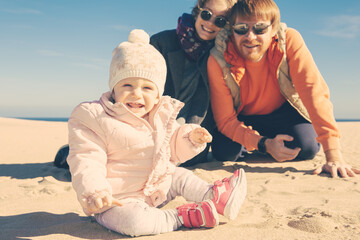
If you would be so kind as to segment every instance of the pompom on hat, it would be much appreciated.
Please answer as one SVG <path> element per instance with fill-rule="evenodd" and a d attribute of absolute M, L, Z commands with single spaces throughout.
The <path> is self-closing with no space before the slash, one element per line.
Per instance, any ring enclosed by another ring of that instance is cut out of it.
<path fill-rule="evenodd" d="M 152 81 L 157 87 L 159 92 L 159 96 L 163 95 L 167 69 L 165 60 L 158 50 L 153 47 L 150 43 L 150 37 L 144 30 L 138 29 L 133 29 L 128 36 L 128 42 L 121 42 L 114 50 L 112 54 L 112 59 L 110 67 L 109 87 L 111 92 L 112 92 L 116 84 L 122 80 L 131 77 L 143 78 Z"/>

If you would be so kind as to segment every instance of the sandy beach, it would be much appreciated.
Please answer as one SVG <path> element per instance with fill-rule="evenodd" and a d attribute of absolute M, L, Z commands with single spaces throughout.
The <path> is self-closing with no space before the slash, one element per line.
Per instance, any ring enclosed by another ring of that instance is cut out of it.
<path fill-rule="evenodd" d="M 312 171 L 326 160 L 322 151 L 313 160 L 292 162 L 278 163 L 262 155 L 251 154 L 242 162 L 213 162 L 197 165 L 191 168 L 196 174 L 209 182 L 228 176 L 236 169 L 243 168 L 246 172 L 248 184 L 248 194 L 237 218 L 232 222 L 220 216 L 220 225 L 213 229 L 190 229 L 183 228 L 178 231 L 159 235 L 138 237 L 138 239 L 154 239 L 158 240 L 173 239 L 224 239 L 228 240 L 237 239 L 347 239 L 360 239 L 360 178 L 344 179 L 332 179 L 326 173 L 319 176 L 312 175 Z M 59 147 L 67 143 L 67 123 L 24 120 L 5 118 L 0 118 L 0 240 L 27 239 L 45 240 L 90 239 L 123 239 L 130 238 L 107 230 L 99 225 L 90 217 L 86 217 L 77 201 L 75 193 L 71 185 L 69 171 L 53 167 L 53 160 Z M 360 169 L 360 122 L 338 122 L 342 136 L 341 141 L 344 157 L 347 162 Z M 184 198 L 178 198 L 168 204 L 165 208 L 175 207 L 185 202 Z"/>

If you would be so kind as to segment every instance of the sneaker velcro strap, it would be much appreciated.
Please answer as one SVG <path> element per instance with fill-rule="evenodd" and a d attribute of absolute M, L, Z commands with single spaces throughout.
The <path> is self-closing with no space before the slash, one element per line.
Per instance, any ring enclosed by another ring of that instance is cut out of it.
<path fill-rule="evenodd" d="M 189 212 L 189 216 L 192 227 L 196 228 L 200 228 L 204 224 L 202 220 L 202 216 L 200 215 L 202 215 L 198 208 L 194 208 L 196 209 L 190 209 Z"/>
<path fill-rule="evenodd" d="M 218 224 L 218 220 L 214 217 L 212 207 L 211 207 L 209 202 L 205 201 L 204 202 L 196 203 L 192 203 L 181 206 L 177 208 L 179 218 L 183 226 L 188 228 L 213 227 Z M 211 204 L 213 204 L 212 201 Z M 215 210 L 214 206 L 213 207 Z"/>

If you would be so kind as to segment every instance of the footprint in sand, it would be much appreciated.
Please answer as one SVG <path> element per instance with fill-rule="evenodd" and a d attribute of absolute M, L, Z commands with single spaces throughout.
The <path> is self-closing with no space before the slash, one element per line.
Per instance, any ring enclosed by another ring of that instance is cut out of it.
<path fill-rule="evenodd" d="M 293 220 L 288 222 L 288 226 L 302 231 L 313 233 L 324 233 L 333 231 L 337 227 L 335 223 L 325 218 L 317 216 L 313 216 L 309 217 L 304 217 L 298 220 Z"/>
<path fill-rule="evenodd" d="M 292 210 L 292 214 L 299 216 L 299 219 L 295 220 L 288 221 L 288 226 L 302 231 L 313 233 L 323 233 L 330 232 L 337 228 L 337 226 L 332 220 L 332 214 L 326 211 L 316 208 L 307 208 L 299 207 Z"/>
<path fill-rule="evenodd" d="M 245 228 L 247 228 L 245 227 L 252 228 L 260 229 L 269 228 L 269 229 L 276 228 L 281 228 L 283 225 L 281 220 L 283 217 L 283 215 L 278 213 L 275 209 L 271 207 L 271 205 L 257 201 L 253 199 L 248 199 L 247 202 L 245 209 L 243 209 L 244 213 L 251 214 L 252 218 L 246 220 L 246 223 L 240 225 Z"/>
<path fill-rule="evenodd" d="M 61 192 L 66 191 L 70 191 L 71 187 L 70 183 L 64 182 L 58 182 L 55 178 L 51 176 L 46 176 L 48 177 L 41 177 L 33 179 L 30 182 L 22 184 L 19 184 L 19 187 L 23 188 L 25 191 L 27 195 L 32 195 L 34 196 L 44 194 L 51 195 L 55 195 Z"/>

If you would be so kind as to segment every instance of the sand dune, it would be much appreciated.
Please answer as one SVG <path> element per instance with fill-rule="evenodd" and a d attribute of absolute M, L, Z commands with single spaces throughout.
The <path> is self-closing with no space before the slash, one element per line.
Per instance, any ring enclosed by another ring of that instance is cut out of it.
<path fill-rule="evenodd" d="M 360 239 L 360 179 L 332 179 L 327 175 L 314 176 L 311 172 L 325 160 L 323 153 L 319 153 L 314 160 L 308 161 L 277 163 L 263 156 L 251 154 L 243 162 L 212 162 L 191 168 L 197 175 L 210 182 L 229 176 L 236 168 L 242 168 L 246 171 L 248 183 L 248 195 L 237 219 L 231 222 L 221 216 L 219 226 L 213 229 L 189 230 L 185 228 L 175 232 L 153 236 L 138 237 L 141 239 L 228 239 Z M 84 215 L 76 199 L 76 195 L 71 186 L 69 171 L 55 168 L 52 162 L 58 148 L 67 142 L 67 124 L 63 122 L 47 122 L 0 118 L 0 240 L 13 239 L 123 239 L 128 237 L 107 230 L 99 225 L 91 218 Z M 342 134 L 343 155 L 348 162 L 360 169 L 360 123 L 352 122 L 343 122 L 338 124 Z M 169 209 L 185 202 L 183 198 L 177 198 L 164 207 Z"/>

